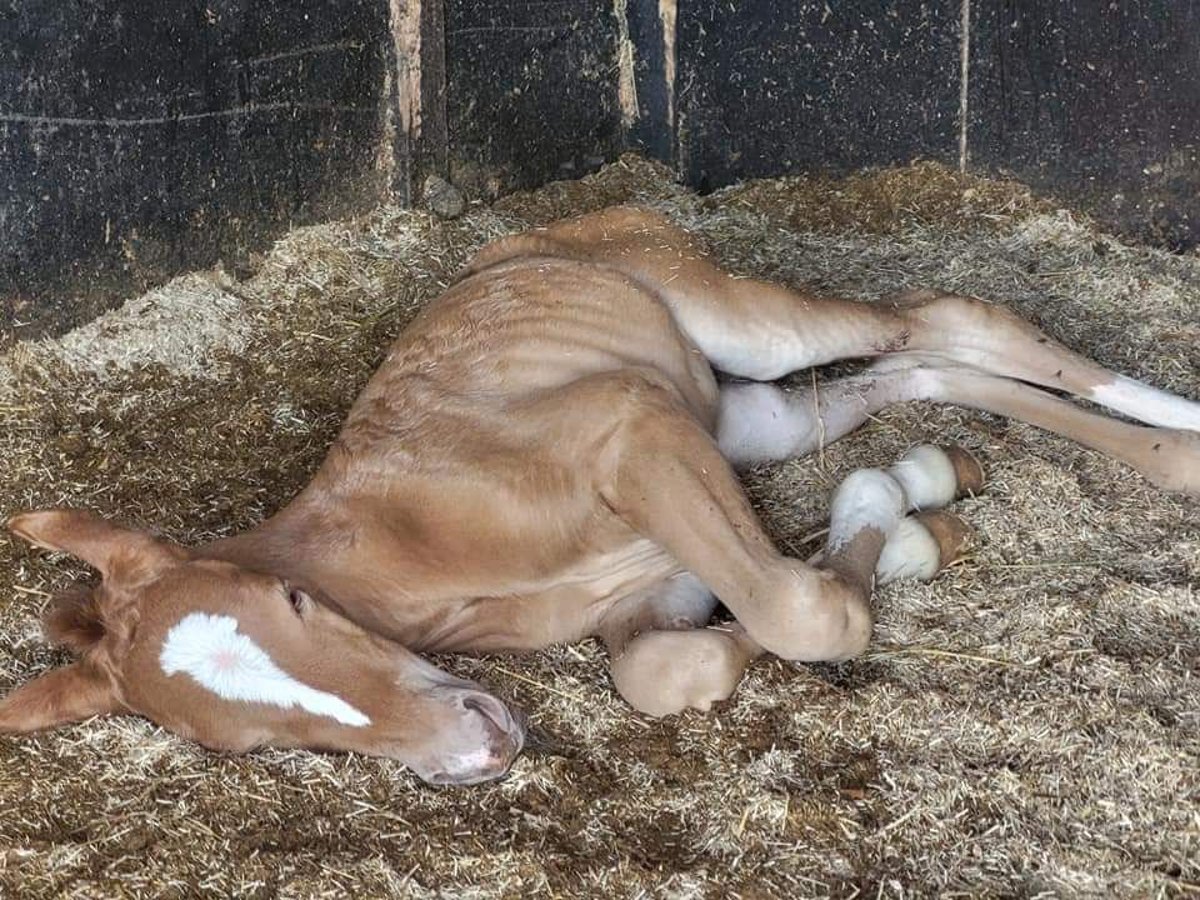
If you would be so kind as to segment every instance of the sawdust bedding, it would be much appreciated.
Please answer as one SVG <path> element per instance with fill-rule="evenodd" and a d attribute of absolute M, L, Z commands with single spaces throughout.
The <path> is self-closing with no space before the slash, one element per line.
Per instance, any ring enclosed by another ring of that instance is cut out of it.
<path fill-rule="evenodd" d="M 915 404 L 888 412 L 817 457 L 760 469 L 745 479 L 755 504 L 779 543 L 797 556 L 813 550 L 831 488 L 856 465 L 888 463 L 918 440 L 960 441 L 985 461 L 991 484 L 957 511 L 978 529 L 974 553 L 929 585 L 897 584 L 879 592 L 876 641 L 866 658 L 840 666 L 755 665 L 735 697 L 714 712 L 651 722 L 631 712 L 612 692 L 602 650 L 592 642 L 517 659 L 438 659 L 522 706 L 549 741 L 521 758 L 506 781 L 467 790 L 429 789 L 390 760 L 270 750 L 239 757 L 209 753 L 136 718 L 113 718 L 34 737 L 0 739 L 0 896 L 490 897 L 495 896 L 1181 896 L 1200 892 L 1200 601 L 1200 518 L 1195 503 L 1157 491 L 1118 464 L 1026 426 L 984 415 Z M 633 198 L 652 203 L 705 234 L 732 269 L 869 299 L 907 285 L 930 285 L 1006 301 L 1061 339 L 1118 370 L 1192 397 L 1200 397 L 1200 259 L 1125 244 L 1013 183 L 966 178 L 930 163 L 843 179 L 803 178 L 755 182 L 701 198 L 678 187 L 657 166 L 629 157 L 588 178 L 508 198 L 450 223 L 387 206 L 357 220 L 297 230 L 278 242 L 244 282 L 215 271 L 184 276 L 61 339 L 13 347 L 0 361 L 0 510 L 80 504 L 194 543 L 249 526 L 287 500 L 316 466 L 346 409 L 393 337 L 481 243 L 527 225 Z M 83 572 L 74 562 L 2 542 L 0 559 L 0 692 L 65 659 L 41 641 L 37 617 L 48 595 Z"/>

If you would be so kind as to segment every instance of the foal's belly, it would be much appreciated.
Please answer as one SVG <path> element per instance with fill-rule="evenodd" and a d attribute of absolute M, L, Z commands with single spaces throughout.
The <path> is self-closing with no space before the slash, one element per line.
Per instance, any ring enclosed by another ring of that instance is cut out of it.
<path fill-rule="evenodd" d="M 374 542 L 362 537 L 356 550 L 366 566 L 377 560 L 396 560 L 374 575 L 376 603 L 362 613 L 371 627 L 416 649 L 477 652 L 530 650 L 594 634 L 610 605 L 680 570 L 662 549 L 637 535 L 600 501 L 593 471 L 635 391 L 625 373 L 666 385 L 679 404 L 706 430 L 714 429 L 719 391 L 711 368 L 653 292 L 616 270 L 574 260 L 538 258 L 506 262 L 461 281 L 430 307 L 401 336 L 352 409 L 333 455 L 313 484 L 370 483 L 387 497 Z"/>
<path fill-rule="evenodd" d="M 638 537 L 619 547 L 582 556 L 567 568 L 539 582 L 509 586 L 510 592 L 448 604 L 441 611 L 438 622 L 426 626 L 416 649 L 481 653 L 530 651 L 560 643 L 569 643 L 596 634 L 605 615 L 621 599 L 648 588 L 681 571 L 677 562 L 652 541 Z"/>

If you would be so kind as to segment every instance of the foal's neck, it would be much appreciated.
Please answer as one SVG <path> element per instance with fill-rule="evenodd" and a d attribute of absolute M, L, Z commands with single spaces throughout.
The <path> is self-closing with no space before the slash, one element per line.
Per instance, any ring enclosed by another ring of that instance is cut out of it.
<path fill-rule="evenodd" d="M 282 510 L 248 531 L 215 541 L 194 550 L 199 556 L 229 562 L 247 569 L 278 576 L 345 613 L 366 600 L 355 588 L 355 573 L 346 553 L 347 546 L 353 543 L 354 535 L 345 533 L 319 509 L 312 509 L 299 497 Z"/>
<path fill-rule="evenodd" d="M 223 538 L 197 548 L 193 551 L 201 557 L 229 562 L 244 568 L 276 575 L 289 580 L 296 578 L 310 562 L 307 536 L 294 530 L 287 518 L 286 510 L 262 522 L 250 530 Z"/>

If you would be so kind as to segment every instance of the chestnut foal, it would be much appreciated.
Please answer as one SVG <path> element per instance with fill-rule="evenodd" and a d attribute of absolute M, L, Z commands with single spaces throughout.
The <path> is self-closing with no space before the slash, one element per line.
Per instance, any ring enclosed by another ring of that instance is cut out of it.
<path fill-rule="evenodd" d="M 887 404 L 917 399 L 961 404 L 1031 422 L 1118 458 L 1166 489 L 1200 494 L 1200 405 L 1111 373 L 1048 338 L 1004 309 L 962 297 L 917 290 L 876 305 L 821 298 L 721 272 L 688 234 L 654 213 L 620 207 L 495 242 L 400 337 L 349 413 L 344 428 L 312 482 L 283 510 L 250 532 L 189 550 L 69 509 L 26 513 L 9 521 L 13 531 L 36 545 L 74 554 L 100 571 L 102 582 L 52 604 L 47 631 L 82 657 L 17 689 L 0 704 L 0 730 L 29 731 L 104 713 L 136 712 L 209 747 L 243 750 L 263 745 L 333 748 L 397 757 L 430 782 L 470 783 L 503 774 L 523 744 L 522 723 L 493 697 L 420 661 L 420 651 L 522 652 L 598 634 L 611 650 L 614 685 L 637 709 L 659 716 L 729 697 L 749 661 L 765 651 L 792 660 L 842 660 L 863 652 L 871 633 L 870 594 L 875 577 L 930 576 L 953 555 L 963 531 L 953 516 L 926 512 L 981 484 L 982 472 L 963 451 L 920 446 L 888 470 L 859 470 L 837 488 L 826 551 L 815 565 L 779 554 L 756 519 L 730 466 L 802 455 L 849 432 Z M 789 393 L 763 382 L 844 357 L 877 357 L 864 374 Z M 1084 410 L 1033 385 L 1070 393 L 1149 424 L 1135 425 Z M 706 628 L 719 597 L 738 620 L 731 627 Z M 713 369 L 747 381 L 718 384 Z"/>

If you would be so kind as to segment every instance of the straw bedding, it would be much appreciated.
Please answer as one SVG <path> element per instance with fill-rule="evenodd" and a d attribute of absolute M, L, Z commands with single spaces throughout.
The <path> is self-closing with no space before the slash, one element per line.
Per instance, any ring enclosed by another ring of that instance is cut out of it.
<path fill-rule="evenodd" d="M 986 493 L 956 508 L 978 530 L 973 553 L 930 585 L 898 584 L 878 592 L 876 640 L 866 658 L 836 667 L 757 663 L 734 698 L 713 712 L 654 721 L 636 715 L 613 693 L 598 644 L 556 648 L 524 659 L 437 659 L 524 708 L 548 741 L 520 759 L 506 781 L 470 789 L 430 789 L 390 760 L 269 750 L 238 757 L 209 753 L 133 717 L 94 721 L 46 735 L 0 739 L 0 896 L 161 897 L 827 896 L 1182 896 L 1200 893 L 1200 516 L 1195 503 L 1159 492 L 1116 463 L 1031 428 L 985 415 L 914 404 L 889 411 L 818 456 L 750 472 L 745 483 L 772 535 L 794 555 L 815 549 L 832 487 L 855 466 L 888 463 L 918 440 L 957 441 L 978 454 L 991 476 Z M 190 274 L 61 339 L 11 347 L 0 360 L 0 511 L 71 503 L 92 508 L 192 544 L 251 525 L 287 501 L 318 464 L 347 407 L 405 321 L 438 292 L 473 249 L 504 232 L 631 198 L 649 202 L 703 233 L 731 269 L 869 299 L 907 285 L 928 285 L 1006 301 L 1060 339 L 1124 373 L 1200 398 L 1200 259 L 1125 244 L 1014 183 L 963 177 L 930 163 L 836 179 L 776 179 L 698 197 L 674 185 L 662 169 L 630 156 L 589 178 L 507 198 L 452 222 L 385 206 L 360 219 L 298 230 L 281 240 L 243 282 L 218 271 Z M 76 562 L 0 543 L 0 692 L 65 659 L 41 640 L 37 618 L 49 594 L 84 573 Z"/>

